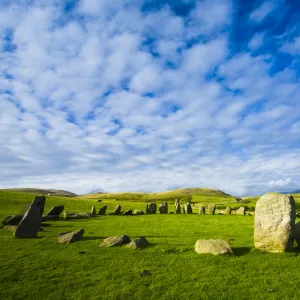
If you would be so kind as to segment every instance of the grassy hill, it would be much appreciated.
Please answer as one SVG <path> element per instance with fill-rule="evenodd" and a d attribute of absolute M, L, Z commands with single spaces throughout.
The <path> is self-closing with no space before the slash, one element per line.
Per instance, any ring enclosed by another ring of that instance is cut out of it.
<path fill-rule="evenodd" d="M 54 196 L 70 197 L 74 197 L 78 196 L 74 193 L 67 191 L 63 190 L 49 189 L 28 188 L 11 188 L 9 189 L 2 189 L 2 190 L 7 191 L 11 191 L 27 193 L 36 194 L 49 195 Z M 1 188 L 0 190 L 1 191 Z"/>

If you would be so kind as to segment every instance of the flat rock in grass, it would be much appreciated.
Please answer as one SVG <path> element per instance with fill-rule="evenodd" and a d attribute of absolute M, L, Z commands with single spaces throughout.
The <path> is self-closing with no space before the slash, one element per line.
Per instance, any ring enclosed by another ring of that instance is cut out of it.
<path fill-rule="evenodd" d="M 212 216 L 213 214 L 214 216 L 216 208 L 215 204 L 209 204 L 208 206 L 208 210 Z"/>
<path fill-rule="evenodd" d="M 58 215 L 46 215 L 42 216 L 41 222 L 50 221 L 56 221 L 60 220 L 60 216 Z"/>
<path fill-rule="evenodd" d="M 98 213 L 98 215 L 105 215 L 106 214 L 107 206 L 106 204 L 104 207 L 103 205 L 102 209 L 101 207 Z"/>
<path fill-rule="evenodd" d="M 73 243 L 80 240 L 82 237 L 84 233 L 84 229 L 82 228 L 75 231 L 69 233 L 61 234 L 57 239 L 57 243 L 62 244 L 68 244 Z"/>
<path fill-rule="evenodd" d="M 297 243 L 297 244 L 300 248 L 300 221 L 296 223 L 295 228 L 295 239 Z"/>
<path fill-rule="evenodd" d="M 90 213 L 86 212 L 81 212 L 73 216 L 74 219 L 87 219 L 92 217 L 92 215 Z"/>
<path fill-rule="evenodd" d="M 24 205 L 20 212 L 20 215 L 24 215 L 28 210 L 31 204 L 32 203 L 28 203 Z"/>
<path fill-rule="evenodd" d="M 77 214 L 74 212 L 63 211 L 62 216 L 63 219 L 70 219 L 75 218 L 73 217 Z"/>
<path fill-rule="evenodd" d="M 105 239 L 103 241 L 99 246 L 100 247 L 105 247 L 103 248 L 109 247 L 113 247 L 122 246 L 122 245 L 130 243 L 130 239 L 127 235 L 123 235 L 121 236 L 112 236 Z"/>
<path fill-rule="evenodd" d="M 57 205 L 53 207 L 48 211 L 49 212 L 45 215 L 49 216 L 52 215 L 54 216 L 58 216 L 63 212 L 64 208 L 64 206 L 62 205 Z"/>
<path fill-rule="evenodd" d="M 94 216 L 96 215 L 96 207 L 94 206 L 92 206 L 91 211 L 91 215 Z"/>
<path fill-rule="evenodd" d="M 279 252 L 292 251 L 293 249 L 295 233 L 295 214 L 296 216 L 295 202 L 293 196 L 289 195 L 285 195 L 278 193 L 269 193 L 262 196 L 256 203 L 254 223 L 254 243 L 256 248 L 269 252 Z"/>
<path fill-rule="evenodd" d="M 144 215 L 144 211 L 140 210 L 134 210 L 133 215 Z"/>
<path fill-rule="evenodd" d="M 124 213 L 124 215 L 132 215 L 132 212 L 134 211 L 130 210 L 126 210 Z"/>
<path fill-rule="evenodd" d="M 9 216 L 6 217 L 2 222 L 3 225 L 19 225 L 19 224 L 23 218 L 25 216 L 20 214 L 19 215 Z"/>
<path fill-rule="evenodd" d="M 240 207 L 240 208 L 236 210 L 236 215 L 245 215 L 245 207 Z"/>
<path fill-rule="evenodd" d="M 141 237 L 137 238 L 133 240 L 127 245 L 125 246 L 131 249 L 144 249 L 149 244 L 145 237 Z"/>
<path fill-rule="evenodd" d="M 205 206 L 204 205 L 200 205 L 199 210 L 199 214 L 201 215 L 205 215 Z"/>
<path fill-rule="evenodd" d="M 216 240 L 210 239 L 212 240 L 197 240 L 195 246 L 195 251 L 199 254 L 211 254 L 215 255 L 228 254 L 233 254 L 233 252 L 228 242 L 221 239 L 214 239 Z"/>
<path fill-rule="evenodd" d="M 39 230 L 40 230 L 41 216 L 42 218 L 41 212 L 44 212 L 45 198 L 44 196 L 37 196 L 39 197 L 35 197 L 28 210 L 25 214 L 15 231 L 14 235 L 18 238 L 32 238 L 36 237 Z"/>

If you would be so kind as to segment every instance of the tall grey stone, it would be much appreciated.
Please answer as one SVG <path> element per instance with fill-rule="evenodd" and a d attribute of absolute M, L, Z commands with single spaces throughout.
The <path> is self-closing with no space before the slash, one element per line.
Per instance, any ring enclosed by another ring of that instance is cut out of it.
<path fill-rule="evenodd" d="M 215 204 L 209 204 L 208 207 L 208 209 L 211 215 L 214 215 L 215 213 L 216 208 Z"/>
<path fill-rule="evenodd" d="M 281 252 L 294 250 L 293 249 L 295 234 L 295 219 L 296 213 L 294 197 L 290 195 L 283 195 L 279 193 L 269 193 L 264 195 L 257 201 L 256 205 L 254 223 L 254 244 L 256 248 L 270 252 Z"/>
<path fill-rule="evenodd" d="M 168 203 L 164 201 L 164 202 L 161 203 L 159 208 L 160 214 L 168 214 Z"/>
<path fill-rule="evenodd" d="M 40 230 L 41 217 L 41 212 L 43 212 L 45 203 L 45 198 L 46 197 L 43 196 L 39 197 L 35 197 L 35 198 L 31 204 L 30 208 L 28 210 L 25 214 L 15 231 L 14 235 L 18 238 L 32 238 L 36 237 L 39 230 Z"/>
<path fill-rule="evenodd" d="M 295 228 L 295 239 L 297 243 L 297 244 L 300 248 L 300 221 L 296 223 Z"/>
<path fill-rule="evenodd" d="M 188 202 L 184 205 L 185 209 L 185 213 L 188 214 L 192 214 L 192 207 L 190 202 Z"/>
<path fill-rule="evenodd" d="M 148 213 L 151 214 L 156 214 L 157 208 L 157 204 L 155 203 L 150 203 L 148 207 Z"/>
<path fill-rule="evenodd" d="M 102 209 L 101 207 L 98 213 L 98 215 L 105 215 L 106 214 L 107 206 L 106 204 L 104 207 L 103 205 Z"/>
<path fill-rule="evenodd" d="M 175 213 L 177 214 L 181 214 L 181 208 L 180 203 L 178 199 L 176 199 L 175 202 Z"/>
<path fill-rule="evenodd" d="M 46 215 L 50 216 L 51 215 L 59 216 L 63 211 L 64 210 L 64 206 L 62 205 L 57 205 L 55 206 L 49 210 L 49 211 Z"/>
<path fill-rule="evenodd" d="M 117 205 L 114 210 L 113 213 L 113 214 L 117 215 L 121 214 L 121 205 Z"/>
<path fill-rule="evenodd" d="M 96 207 L 94 206 L 92 206 L 91 211 L 91 215 L 94 216 L 96 215 Z"/>
<path fill-rule="evenodd" d="M 201 215 L 205 215 L 205 206 L 204 205 L 200 205 L 199 210 L 199 214 Z"/>

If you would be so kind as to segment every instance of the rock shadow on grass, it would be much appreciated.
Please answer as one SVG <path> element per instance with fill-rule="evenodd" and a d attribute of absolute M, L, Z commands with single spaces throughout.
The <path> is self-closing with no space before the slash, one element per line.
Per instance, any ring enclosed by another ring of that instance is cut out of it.
<path fill-rule="evenodd" d="M 236 256 L 242 256 L 247 254 L 251 252 L 252 248 L 250 247 L 232 247 L 233 255 Z"/>

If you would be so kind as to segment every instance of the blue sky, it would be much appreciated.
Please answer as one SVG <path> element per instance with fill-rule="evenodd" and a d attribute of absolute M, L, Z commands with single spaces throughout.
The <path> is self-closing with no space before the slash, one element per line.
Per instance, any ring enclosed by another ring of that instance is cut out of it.
<path fill-rule="evenodd" d="M 272 190 L 289 191 L 300 187 L 300 85 L 300 3 L 296 1 L 243 1 L 217 0 L 189 1 L 87 0 L 69 1 L 47 0 L 35 1 L 31 0 L 7 1 L 0 1 L 0 187 L 33 187 L 65 189 L 79 193 L 94 191 L 157 191 L 180 187 L 212 187 L 237 195 L 259 194 Z"/>

